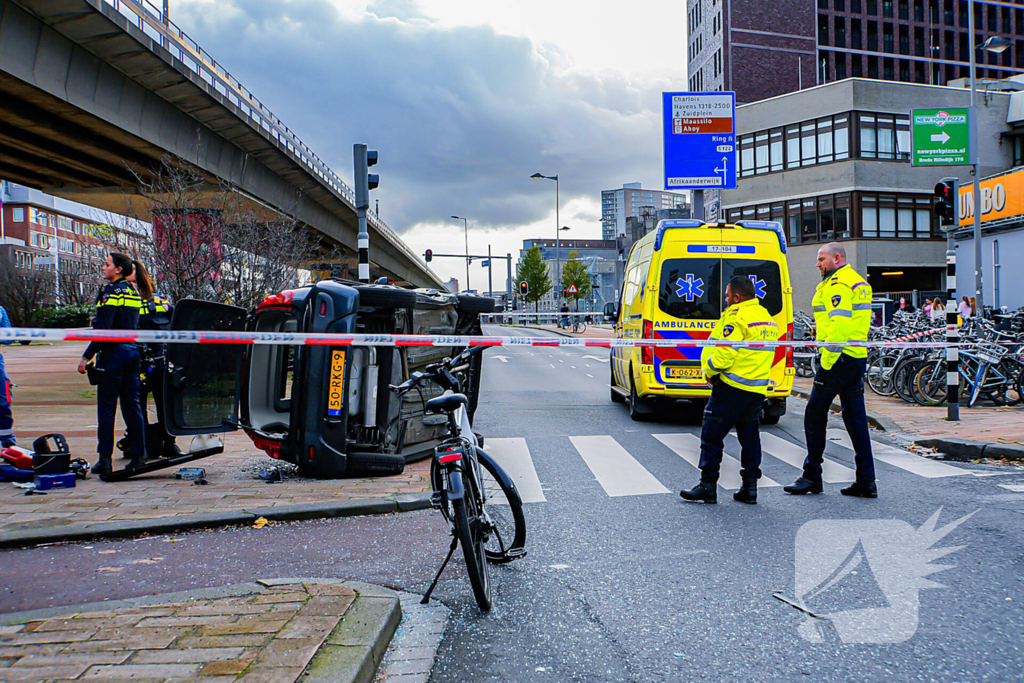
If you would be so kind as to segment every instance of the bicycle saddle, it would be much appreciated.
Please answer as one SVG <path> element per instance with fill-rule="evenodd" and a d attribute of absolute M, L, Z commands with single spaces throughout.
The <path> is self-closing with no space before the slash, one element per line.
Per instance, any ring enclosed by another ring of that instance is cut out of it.
<path fill-rule="evenodd" d="M 429 400 L 425 405 L 425 411 L 428 413 L 447 413 L 455 411 L 461 405 L 468 405 L 468 398 L 463 394 L 453 393 L 440 396 Z"/>

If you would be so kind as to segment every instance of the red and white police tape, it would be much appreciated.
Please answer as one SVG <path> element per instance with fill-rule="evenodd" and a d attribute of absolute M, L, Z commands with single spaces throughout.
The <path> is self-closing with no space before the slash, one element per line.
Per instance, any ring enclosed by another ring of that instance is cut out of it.
<path fill-rule="evenodd" d="M 734 346 L 752 348 L 800 347 L 805 348 L 836 346 L 835 342 L 793 341 L 736 342 L 727 340 L 549 337 L 538 337 L 463 335 L 343 334 L 335 333 L 295 333 L 228 331 L 192 331 L 59 329 L 37 328 L 0 328 L 0 342 L 63 341 L 218 344 L 364 346 L 437 347 L 497 347 L 502 346 L 623 348 L 628 347 L 681 347 Z M 947 342 L 937 341 L 921 342 L 889 340 L 885 341 L 844 342 L 842 346 L 865 347 L 934 349 L 952 346 Z M 971 346 L 969 342 L 956 346 Z"/>

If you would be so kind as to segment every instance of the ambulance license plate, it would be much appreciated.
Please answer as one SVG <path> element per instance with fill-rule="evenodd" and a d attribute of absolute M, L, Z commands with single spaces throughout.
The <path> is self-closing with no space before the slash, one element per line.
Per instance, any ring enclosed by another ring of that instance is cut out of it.
<path fill-rule="evenodd" d="M 328 390 L 328 407 L 327 414 L 331 417 L 341 417 L 344 401 L 344 375 L 346 352 L 345 350 L 332 350 L 331 363 Z"/>
<path fill-rule="evenodd" d="M 701 368 L 697 367 L 670 367 L 666 369 L 669 378 L 692 378 L 699 379 L 703 377 Z"/>

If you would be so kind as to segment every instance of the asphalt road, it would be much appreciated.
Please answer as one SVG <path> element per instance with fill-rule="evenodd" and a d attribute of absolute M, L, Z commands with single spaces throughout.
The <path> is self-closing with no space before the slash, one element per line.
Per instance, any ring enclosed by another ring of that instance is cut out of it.
<path fill-rule="evenodd" d="M 435 595 L 453 610 L 431 681 L 574 681 L 777 680 L 1016 681 L 1024 679 L 1024 544 L 1022 470 L 961 463 L 937 464 L 897 454 L 879 443 L 879 500 L 840 497 L 841 483 L 827 483 L 824 496 L 790 497 L 777 486 L 762 486 L 757 507 L 739 504 L 721 487 L 717 506 L 684 503 L 676 492 L 697 482 L 698 470 L 687 461 L 700 428 L 693 411 L 669 410 L 650 423 L 632 423 L 624 406 L 609 402 L 607 350 L 514 347 L 486 351 L 483 398 L 474 427 L 488 438 L 486 446 L 514 466 L 534 502 L 527 503 L 528 557 L 493 571 L 495 608 L 486 616 L 478 612 L 461 564 L 453 561 Z M 0 552 L 0 611 L 70 604 L 274 577 L 338 575 L 422 593 L 447 547 L 446 529 L 435 512 L 276 525 L 262 529 L 229 529 L 167 537 Z M 802 402 L 791 400 L 791 411 L 778 426 L 766 429 L 764 475 L 781 485 L 800 473 L 789 463 L 802 440 Z M 853 454 L 837 439 L 826 452 L 838 480 L 853 466 Z M 949 568 L 928 577 L 946 587 L 921 588 L 927 561 Z M 798 598 L 821 619 L 810 618 L 772 595 Z M 973 514 L 943 536 L 930 532 L 929 519 L 938 511 L 937 529 Z M 738 455 L 738 444 L 730 437 L 726 452 Z M 505 334 L 540 334 L 532 331 L 500 329 Z M 927 549 L 960 548 L 944 556 Z"/>

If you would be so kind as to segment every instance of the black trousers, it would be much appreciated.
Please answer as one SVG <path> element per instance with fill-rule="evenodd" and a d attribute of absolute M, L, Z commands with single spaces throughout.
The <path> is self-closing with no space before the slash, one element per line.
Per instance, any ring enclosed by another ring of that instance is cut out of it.
<path fill-rule="evenodd" d="M 701 455 L 699 463 L 702 483 L 718 483 L 723 455 L 724 440 L 734 426 L 741 446 L 741 475 L 744 480 L 755 480 L 761 477 L 760 467 L 762 455 L 759 433 L 759 419 L 764 398 L 761 394 L 738 389 L 719 380 L 712 390 L 710 399 L 705 409 L 701 437 Z"/>
<path fill-rule="evenodd" d="M 159 457 L 164 448 L 174 445 L 174 437 L 167 433 L 163 397 L 163 385 L 166 368 L 165 358 L 161 357 L 149 363 L 145 373 L 146 380 L 141 384 L 140 402 L 143 418 L 146 423 L 146 438 L 147 452 L 151 458 Z M 155 423 L 149 424 L 147 408 L 148 397 L 151 393 L 158 417 Z"/>
<path fill-rule="evenodd" d="M 857 482 L 868 483 L 876 481 L 864 396 L 864 377 L 866 369 L 866 359 L 855 359 L 843 353 L 829 371 L 819 367 L 805 413 L 805 435 L 808 452 L 804 465 L 804 478 L 820 482 L 822 477 L 823 454 L 826 444 L 827 421 L 831 404 L 835 397 L 840 396 L 843 420 L 855 451 L 856 476 Z"/>
<path fill-rule="evenodd" d="M 115 416 L 119 399 L 122 414 L 128 433 L 128 449 L 126 453 L 129 457 L 145 456 L 144 424 L 139 398 L 140 355 L 134 344 L 121 344 L 108 350 L 102 350 L 96 366 L 102 370 L 97 388 L 98 436 L 97 452 L 102 457 L 111 457 L 114 449 L 114 436 Z"/>

